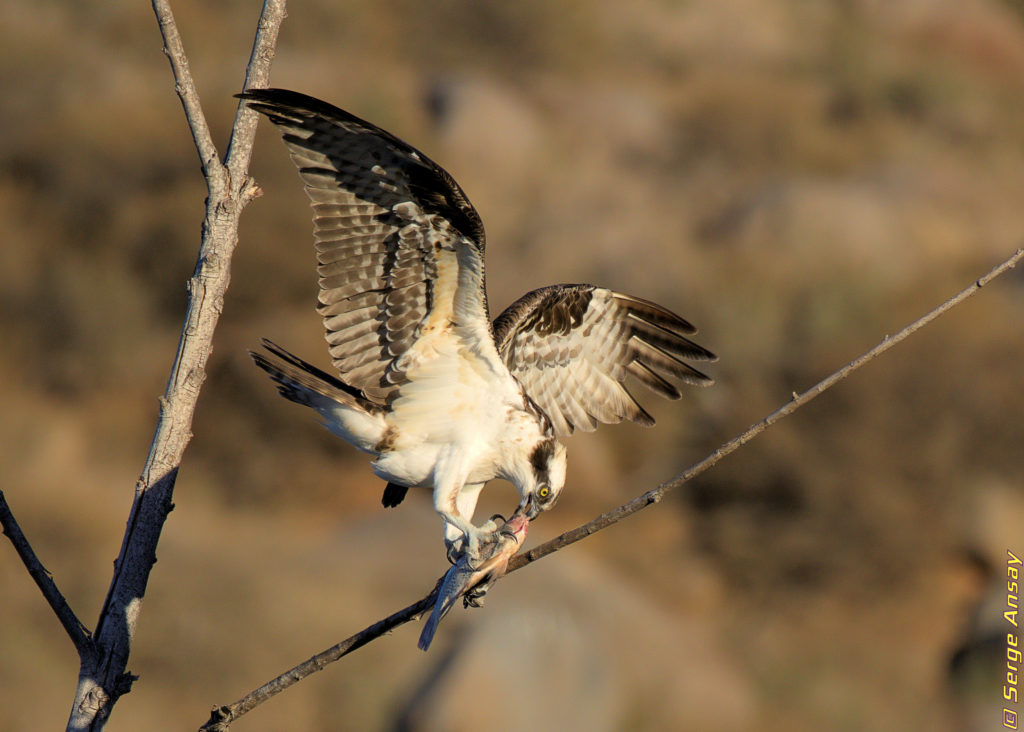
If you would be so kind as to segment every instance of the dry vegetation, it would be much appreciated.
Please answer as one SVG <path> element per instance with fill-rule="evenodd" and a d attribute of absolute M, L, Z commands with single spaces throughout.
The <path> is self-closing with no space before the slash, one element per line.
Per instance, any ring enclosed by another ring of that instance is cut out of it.
<path fill-rule="evenodd" d="M 329 99 L 420 145 L 459 179 L 488 224 L 491 303 L 497 310 L 528 288 L 556 281 L 593 281 L 653 298 L 691 318 L 720 358 L 716 387 L 655 408 L 656 430 L 621 425 L 570 440 L 570 483 L 557 511 L 534 524 L 532 540 L 547 538 L 671 475 L 983 272 L 1024 240 L 1024 19 L 1019 1 L 977 0 L 806 3 L 793 0 L 383 2 L 293 2 L 281 36 L 273 83 Z M 407 626 L 254 712 L 237 729 L 467 729 L 474 725 L 560 729 L 990 729 L 997 721 L 999 659 L 983 655 L 1004 549 L 1024 549 L 1024 290 L 1019 272 L 1006 278 L 758 440 L 664 504 L 506 580 L 482 612 L 453 614 L 427 656 L 415 649 L 416 626 Z M 102 601 L 178 334 L 201 221 L 203 184 L 147 2 L 97 4 L 13 1 L 0 8 L 0 216 L 6 236 L 0 255 L 0 477 L 16 516 L 80 616 L 91 625 Z M 426 495 L 385 513 L 368 463 L 278 396 L 244 354 L 263 335 L 325 364 L 317 318 L 308 208 L 284 149 L 268 129 L 258 138 L 254 171 L 266 195 L 247 209 L 225 313 L 129 667 L 142 680 L 118 705 L 109 730 L 198 727 L 207 711 L 424 593 L 445 565 Z M 65 721 L 78 667 L 74 651 L 12 552 L 0 548 L 0 729 L 53 729 Z M 211 126 L 223 146 L 258 6 L 238 0 L 176 9 Z M 509 508 L 512 490 L 497 488 L 484 510 Z"/>

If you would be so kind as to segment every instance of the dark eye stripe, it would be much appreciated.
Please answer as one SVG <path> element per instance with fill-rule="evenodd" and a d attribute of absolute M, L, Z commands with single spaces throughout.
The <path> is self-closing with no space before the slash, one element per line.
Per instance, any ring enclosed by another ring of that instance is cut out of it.
<path fill-rule="evenodd" d="M 548 465 L 555 451 L 555 445 L 554 440 L 544 440 L 536 445 L 530 456 L 530 461 L 539 482 L 546 482 L 548 470 Z"/>

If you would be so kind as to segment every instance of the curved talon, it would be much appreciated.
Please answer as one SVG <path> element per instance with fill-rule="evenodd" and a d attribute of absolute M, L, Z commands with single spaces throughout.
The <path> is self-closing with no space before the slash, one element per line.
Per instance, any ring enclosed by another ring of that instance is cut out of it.
<path fill-rule="evenodd" d="M 482 567 L 486 560 L 487 559 L 479 554 L 472 556 L 467 553 L 465 553 L 464 558 L 469 569 L 475 571 Z"/>
<path fill-rule="evenodd" d="M 451 541 L 446 541 L 446 557 L 450 564 L 455 565 L 465 553 L 466 541 L 465 537 L 460 537 Z"/>

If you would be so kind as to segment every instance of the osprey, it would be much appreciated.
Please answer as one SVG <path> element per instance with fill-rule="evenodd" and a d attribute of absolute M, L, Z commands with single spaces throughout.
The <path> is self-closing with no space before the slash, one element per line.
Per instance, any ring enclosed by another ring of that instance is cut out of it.
<path fill-rule="evenodd" d="M 266 340 L 264 353 L 251 353 L 255 363 L 270 374 L 284 397 L 317 410 L 327 428 L 374 458 L 374 472 L 388 482 L 382 501 L 385 506 L 399 505 L 409 487 L 433 486 L 433 505 L 442 518 L 449 560 L 465 555 L 474 567 L 481 561 L 480 542 L 496 540 L 494 519 L 477 528 L 471 521 L 481 489 L 490 479 L 503 478 L 515 485 L 522 499 L 518 510 L 531 519 L 556 503 L 566 478 L 566 450 L 556 438 L 626 418 L 648 426 L 655 422 L 622 384 L 629 375 L 665 398 L 678 399 L 681 393 L 668 379 L 705 387 L 713 381 L 684 360 L 715 360 L 714 354 L 686 338 L 697 331 L 689 322 L 652 302 L 588 284 L 554 285 L 527 293 L 491 322 L 485 288 L 483 223 L 460 186 L 431 159 L 392 134 L 320 100 L 288 90 L 261 89 L 238 95 L 278 126 L 312 203 L 319 282 L 319 307 L 336 376 L 319 369 Z"/>

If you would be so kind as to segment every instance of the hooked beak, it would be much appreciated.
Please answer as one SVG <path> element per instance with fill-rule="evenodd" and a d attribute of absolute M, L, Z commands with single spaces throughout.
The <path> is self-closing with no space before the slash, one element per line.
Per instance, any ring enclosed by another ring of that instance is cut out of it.
<path fill-rule="evenodd" d="M 525 514 L 528 520 L 532 521 L 542 510 L 540 506 L 536 501 L 532 494 L 527 497 L 524 503 L 520 505 L 519 510 L 520 511 Z"/>

